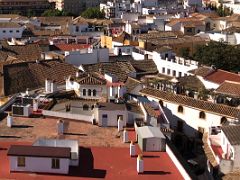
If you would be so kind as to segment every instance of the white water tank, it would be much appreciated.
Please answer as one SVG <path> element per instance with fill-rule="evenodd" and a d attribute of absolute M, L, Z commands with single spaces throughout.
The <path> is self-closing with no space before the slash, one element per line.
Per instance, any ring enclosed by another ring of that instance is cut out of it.
<path fill-rule="evenodd" d="M 47 92 L 51 92 L 51 80 L 47 79 L 45 81 L 45 91 Z"/>
<path fill-rule="evenodd" d="M 11 113 L 8 113 L 7 120 L 7 126 L 11 128 L 13 123 L 13 118 Z"/>
<path fill-rule="evenodd" d="M 123 121 L 119 116 L 118 123 L 118 132 L 122 131 L 123 129 Z"/>
<path fill-rule="evenodd" d="M 124 128 L 123 135 L 123 142 L 125 143 L 129 142 L 128 133 L 129 132 L 125 129 Z"/>
<path fill-rule="evenodd" d="M 138 155 L 137 162 L 137 170 L 138 174 L 141 173 L 145 172 L 144 171 L 144 162 L 142 158 L 142 155 Z"/>
<path fill-rule="evenodd" d="M 64 121 L 63 120 L 59 120 L 57 123 L 57 131 L 58 135 L 63 135 L 64 131 Z"/>
<path fill-rule="evenodd" d="M 132 142 L 134 141 L 131 141 L 130 146 L 130 156 L 132 157 L 136 155 L 136 147 L 134 143 Z"/>

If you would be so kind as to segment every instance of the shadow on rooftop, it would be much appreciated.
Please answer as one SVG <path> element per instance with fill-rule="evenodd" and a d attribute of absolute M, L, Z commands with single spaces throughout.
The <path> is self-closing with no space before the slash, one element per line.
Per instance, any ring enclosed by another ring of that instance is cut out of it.
<path fill-rule="evenodd" d="M 31 128 L 35 126 L 27 125 L 12 125 L 12 128 Z"/>
<path fill-rule="evenodd" d="M 161 156 L 153 155 L 143 155 L 143 158 L 159 158 Z"/>
<path fill-rule="evenodd" d="M 69 174 L 67 175 L 72 176 L 80 177 L 95 178 L 105 178 L 106 174 L 106 170 L 100 169 L 94 169 L 94 158 L 92 152 L 90 148 L 80 147 L 79 148 L 79 166 L 77 167 L 70 167 Z"/>
<path fill-rule="evenodd" d="M 171 172 L 159 171 L 144 171 L 143 175 L 162 175 L 171 174 Z"/>
<path fill-rule="evenodd" d="M 13 136 L 9 135 L 11 136 L 0 136 L 0 138 L 22 138 L 19 136 Z"/>
<path fill-rule="evenodd" d="M 82 136 L 87 136 L 87 134 L 79 133 L 71 133 L 65 132 L 64 135 L 69 135 Z"/>

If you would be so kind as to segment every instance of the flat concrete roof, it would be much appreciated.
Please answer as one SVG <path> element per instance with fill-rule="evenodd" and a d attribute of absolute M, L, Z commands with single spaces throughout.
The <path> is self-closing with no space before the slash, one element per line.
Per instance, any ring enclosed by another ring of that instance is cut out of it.
<path fill-rule="evenodd" d="M 164 138 L 165 140 L 165 137 L 162 132 L 161 132 L 159 127 L 143 126 L 144 127 L 140 127 L 137 129 L 137 133 L 143 138 Z"/>

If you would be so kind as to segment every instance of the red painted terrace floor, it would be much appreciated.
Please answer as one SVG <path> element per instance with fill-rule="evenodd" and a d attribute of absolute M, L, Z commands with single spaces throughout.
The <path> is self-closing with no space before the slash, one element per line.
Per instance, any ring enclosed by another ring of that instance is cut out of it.
<path fill-rule="evenodd" d="M 9 142 L 0 142 L 0 179 L 8 179 L 31 180 L 31 179 L 38 180 L 52 180 L 85 179 L 111 179 L 118 180 L 116 179 L 127 180 L 135 180 L 133 179 L 146 180 L 148 179 L 153 180 L 162 180 L 160 179 L 169 180 L 178 180 L 183 179 L 181 175 L 174 164 L 171 160 L 167 153 L 163 152 L 152 152 L 144 153 L 144 174 L 138 175 L 136 169 L 136 157 L 129 157 L 129 148 L 123 148 L 91 147 L 93 148 L 80 147 L 80 163 L 79 167 L 71 167 L 69 175 L 65 175 L 29 173 L 10 173 L 9 168 L 9 162 L 7 156 L 7 150 L 11 144 L 29 144 L 31 143 Z"/>

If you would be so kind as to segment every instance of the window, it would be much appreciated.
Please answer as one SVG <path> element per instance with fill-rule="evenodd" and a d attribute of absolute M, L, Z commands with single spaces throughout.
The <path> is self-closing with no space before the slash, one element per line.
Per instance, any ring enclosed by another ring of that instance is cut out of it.
<path fill-rule="evenodd" d="M 21 31 L 17 30 L 16 29 L 16 33 L 19 33 Z"/>
<path fill-rule="evenodd" d="M 86 96 L 86 89 L 83 89 L 83 96 Z"/>
<path fill-rule="evenodd" d="M 103 114 L 102 117 L 103 118 L 107 118 L 107 114 Z"/>
<path fill-rule="evenodd" d="M 107 114 L 103 114 L 102 117 L 103 118 L 108 118 L 108 115 Z"/>
<path fill-rule="evenodd" d="M 120 120 L 123 120 L 123 115 L 117 115 L 117 122 L 120 118 Z"/>
<path fill-rule="evenodd" d="M 227 122 L 227 118 L 226 117 L 222 117 L 221 120 L 221 124 L 225 124 Z"/>
<path fill-rule="evenodd" d="M 89 109 L 89 106 L 86 104 L 83 105 L 83 110 L 86 111 Z"/>
<path fill-rule="evenodd" d="M 173 76 L 176 76 L 176 72 L 177 71 L 173 70 Z"/>
<path fill-rule="evenodd" d="M 14 31 L 10 30 L 9 32 L 12 33 Z"/>
<path fill-rule="evenodd" d="M 177 73 L 180 75 L 177 76 L 181 77 L 182 75 L 182 73 L 181 72 Z"/>
<path fill-rule="evenodd" d="M 190 33 L 192 33 L 192 28 L 187 28 L 186 31 Z"/>
<path fill-rule="evenodd" d="M 167 74 L 170 75 L 170 69 L 167 69 Z"/>
<path fill-rule="evenodd" d="M 162 73 L 165 73 L 165 68 L 163 66 L 162 71 Z"/>
<path fill-rule="evenodd" d="M 80 27 L 76 26 L 75 31 L 78 32 L 79 32 L 79 28 Z"/>
<path fill-rule="evenodd" d="M 92 93 L 91 89 L 88 89 L 88 96 L 91 96 L 91 92 Z"/>
<path fill-rule="evenodd" d="M 6 33 L 6 30 L 3 30 L 3 33 Z"/>
<path fill-rule="evenodd" d="M 52 159 L 52 169 L 59 169 L 60 167 L 60 160 L 58 159 Z"/>
<path fill-rule="evenodd" d="M 17 159 L 17 163 L 18 167 L 25 167 L 25 157 L 23 157 L 19 156 Z"/>
<path fill-rule="evenodd" d="M 96 96 L 97 92 L 94 88 L 93 92 L 93 96 Z"/>
<path fill-rule="evenodd" d="M 183 107 L 182 106 L 178 106 L 178 111 L 179 113 L 183 113 Z"/>
<path fill-rule="evenodd" d="M 206 117 L 205 112 L 201 111 L 199 114 L 199 118 L 201 119 L 205 119 Z"/>

